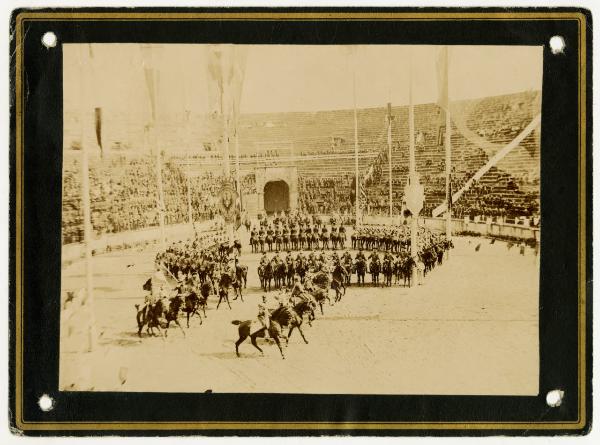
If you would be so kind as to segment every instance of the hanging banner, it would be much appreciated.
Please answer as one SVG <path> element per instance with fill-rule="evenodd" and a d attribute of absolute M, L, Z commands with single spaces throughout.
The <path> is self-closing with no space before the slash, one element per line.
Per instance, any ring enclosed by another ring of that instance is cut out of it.
<path fill-rule="evenodd" d="M 238 209 L 236 203 L 237 198 L 237 194 L 235 188 L 230 184 L 225 184 L 221 189 L 218 196 L 219 196 L 218 201 L 219 214 L 224 218 L 225 222 L 230 223 L 235 222 L 236 216 Z"/>
<path fill-rule="evenodd" d="M 417 175 L 416 175 L 410 179 L 405 188 L 405 196 L 406 208 L 411 212 L 413 216 L 418 216 L 423 207 L 424 197 L 424 187 L 420 182 Z"/>

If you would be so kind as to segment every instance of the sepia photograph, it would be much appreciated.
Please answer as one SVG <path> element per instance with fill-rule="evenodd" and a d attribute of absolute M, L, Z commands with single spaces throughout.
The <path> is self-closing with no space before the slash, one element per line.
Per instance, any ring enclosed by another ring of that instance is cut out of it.
<path fill-rule="evenodd" d="M 292 45 L 72 43 L 63 45 L 62 232 L 59 391 L 433 395 L 538 395 L 539 389 L 540 174 L 543 46 Z"/>

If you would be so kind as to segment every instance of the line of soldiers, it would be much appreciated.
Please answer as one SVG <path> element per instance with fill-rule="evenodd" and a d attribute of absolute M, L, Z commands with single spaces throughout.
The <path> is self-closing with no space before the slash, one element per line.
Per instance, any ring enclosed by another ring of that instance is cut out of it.
<path fill-rule="evenodd" d="M 155 271 L 142 288 L 150 293 L 146 295 L 146 302 L 154 302 L 159 298 L 170 297 L 175 290 L 180 294 L 192 289 L 196 290 L 209 279 L 213 286 L 218 283 L 222 273 L 228 273 L 232 276 L 235 276 L 238 261 L 234 249 L 229 249 L 229 243 L 223 233 L 213 233 L 211 234 L 197 234 L 195 238 L 172 243 L 165 251 L 158 252 L 155 258 Z M 232 250 L 235 255 L 228 255 Z"/>
<path fill-rule="evenodd" d="M 329 249 L 344 249 L 346 242 L 346 229 L 344 225 L 336 225 L 334 219 L 334 223 L 328 228 L 327 224 L 318 223 L 293 222 L 290 224 L 279 221 L 278 223 L 262 225 L 257 229 L 256 227 L 252 228 L 250 234 L 250 244 L 253 252 L 259 252 L 268 248 L 269 251 L 278 250 L 308 250 L 316 248 Z"/>
<path fill-rule="evenodd" d="M 374 249 L 387 251 L 391 251 L 397 253 L 407 249 L 410 245 L 410 227 L 405 225 L 399 226 L 363 225 L 355 229 L 351 237 L 352 249 L 363 249 L 370 250 Z"/>

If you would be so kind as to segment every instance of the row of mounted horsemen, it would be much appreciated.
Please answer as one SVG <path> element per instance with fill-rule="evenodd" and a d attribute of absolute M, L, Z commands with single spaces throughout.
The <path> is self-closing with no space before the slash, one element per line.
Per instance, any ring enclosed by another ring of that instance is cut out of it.
<path fill-rule="evenodd" d="M 231 308 L 228 296 L 230 288 L 235 291 L 235 299 L 240 298 L 243 303 L 242 288 L 246 288 L 247 278 L 247 267 L 240 264 L 236 256 L 231 257 L 232 250 L 224 247 L 206 249 L 198 256 L 201 260 L 194 269 L 193 262 L 186 261 L 189 255 L 178 256 L 182 253 L 179 242 L 156 257 L 156 273 L 144 283 L 143 288 L 148 292 L 144 306 L 136 304 L 138 329 L 140 337 L 144 326 L 149 335 L 155 335 L 154 329 L 166 337 L 171 323 L 179 327 L 185 338 L 185 332 L 179 320 L 182 313 L 186 315 L 188 329 L 190 318 L 197 314 L 202 325 L 202 314 L 206 319 L 206 309 L 208 305 L 208 298 L 212 295 L 218 295 L 217 310 L 223 301 Z M 299 276 L 294 277 L 296 286 L 289 286 L 287 292 L 288 298 L 279 298 L 277 307 L 266 308 L 264 304 L 266 297 L 263 297 L 263 304 L 259 305 L 258 323 L 253 320 L 240 321 L 235 319 L 231 324 L 238 325 L 239 338 L 236 344 L 236 352 L 239 357 L 239 345 L 248 338 L 259 351 L 264 352 L 256 343 L 257 337 L 266 337 L 272 339 L 279 348 L 281 355 L 285 358 L 281 340 L 286 338 L 286 345 L 294 329 L 298 329 L 304 341 L 308 343 L 301 327 L 306 316 L 310 325 L 315 319 L 315 309 L 320 306 L 322 315 L 325 300 L 332 304 L 328 294 L 330 283 L 329 277 L 321 272 L 313 275 L 312 287 L 301 288 Z M 187 242 L 183 248 L 193 247 Z M 288 329 L 287 335 L 283 333 L 284 327 Z M 340 294 L 336 301 L 342 299 Z"/>
<path fill-rule="evenodd" d="M 324 302 L 332 303 L 329 297 L 329 289 L 335 290 L 335 303 L 340 301 L 350 283 L 351 274 L 357 273 L 357 284 L 364 285 L 364 277 L 367 271 L 371 274 L 372 283 L 379 285 L 379 275 L 384 274 L 384 285 L 390 286 L 394 275 L 398 284 L 401 280 L 410 286 L 411 273 L 416 261 L 402 248 L 394 257 L 391 252 L 386 252 L 382 258 L 375 250 L 366 258 L 361 248 L 354 259 L 347 250 L 339 258 L 336 251 L 330 256 L 323 251 L 317 256 L 312 251 L 306 258 L 301 251 L 294 259 L 289 251 L 285 262 L 277 254 L 269 260 L 264 253 L 257 271 L 264 291 L 271 291 L 271 280 L 275 288 L 291 290 L 292 297 L 288 299 L 283 298 L 278 307 L 271 309 L 268 324 L 258 325 L 252 320 L 232 322 L 238 325 L 239 340 L 236 344 L 236 354 L 241 343 L 249 337 L 256 348 L 262 352 L 256 343 L 256 337 L 272 337 L 284 357 L 279 339 L 287 337 L 282 334 L 283 327 L 289 327 L 288 338 L 294 328 L 298 329 L 304 340 L 308 344 L 301 329 L 304 315 L 308 315 L 309 324 L 315 317 L 315 308 L 319 307 L 322 315 Z M 231 246 L 225 242 L 208 248 L 200 248 L 200 243 L 196 240 L 176 243 L 156 256 L 156 272 L 142 287 L 148 292 L 144 306 L 136 305 L 137 310 L 138 336 L 145 326 L 149 334 L 154 335 L 154 328 L 161 332 L 161 326 L 166 337 L 170 323 L 175 323 L 185 333 L 179 321 L 180 313 L 186 314 L 188 329 L 190 318 L 197 315 L 202 325 L 201 311 L 205 318 L 208 299 L 211 295 L 218 296 L 217 310 L 223 301 L 231 308 L 228 291 L 233 290 L 235 294 L 234 300 L 240 298 L 243 303 L 242 289 L 246 287 L 248 268 L 237 261 L 242 247 L 238 240 Z M 442 238 L 424 248 L 416 260 L 424 263 L 425 273 L 442 261 L 444 251 L 452 247 L 451 243 Z"/>

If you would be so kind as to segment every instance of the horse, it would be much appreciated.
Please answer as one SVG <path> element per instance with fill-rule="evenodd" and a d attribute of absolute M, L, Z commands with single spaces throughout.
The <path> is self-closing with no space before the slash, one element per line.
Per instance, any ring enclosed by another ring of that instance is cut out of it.
<path fill-rule="evenodd" d="M 197 314 L 200 321 L 200 325 L 204 324 L 203 323 L 202 318 L 198 311 L 201 306 L 201 300 L 196 293 L 197 292 L 192 291 L 184 297 L 184 303 L 183 312 L 186 313 L 186 325 L 189 329 L 189 322 L 190 318 Z"/>
<path fill-rule="evenodd" d="M 272 250 L 273 238 L 271 235 L 267 234 L 265 238 L 265 242 L 268 246 L 269 250 L 270 253 Z"/>
<path fill-rule="evenodd" d="M 247 286 L 247 279 L 248 267 L 245 265 L 236 264 L 236 280 L 240 282 L 240 285 L 243 281 L 243 287 L 246 288 Z"/>
<path fill-rule="evenodd" d="M 240 256 L 241 254 L 242 245 L 241 245 L 240 241 L 236 240 L 235 240 L 233 245 L 233 249 L 237 250 L 237 255 Z"/>
<path fill-rule="evenodd" d="M 284 286 L 287 272 L 287 268 L 285 263 L 284 262 L 280 262 L 275 265 L 273 275 L 274 275 L 275 287 L 280 288 Z"/>
<path fill-rule="evenodd" d="M 144 326 L 146 326 L 146 331 L 148 335 L 154 336 L 154 328 L 157 328 L 160 334 L 161 330 L 159 320 L 163 311 L 162 301 L 160 300 L 153 304 L 146 304 L 140 311 L 140 304 L 135 305 L 137 313 L 136 315 L 136 319 L 138 326 L 138 336 L 141 337 L 141 333 Z"/>
<path fill-rule="evenodd" d="M 371 273 L 372 279 L 372 283 L 375 284 L 379 284 L 379 276 L 381 268 L 379 261 L 375 259 L 374 259 L 370 261 L 369 270 L 370 275 Z"/>
<path fill-rule="evenodd" d="M 238 339 L 235 343 L 236 355 L 240 358 L 239 347 L 249 336 L 253 346 L 260 351 L 261 355 L 265 355 L 263 351 L 257 344 L 256 339 L 265 337 L 265 333 L 268 329 L 269 336 L 276 342 L 283 360 L 286 358 L 282 348 L 280 338 L 284 338 L 282 326 L 287 325 L 292 317 L 291 311 L 283 306 L 278 307 L 280 308 L 275 309 L 271 315 L 268 328 L 261 326 L 252 333 L 252 329 L 257 326 L 257 322 L 250 320 L 242 321 L 234 319 L 231 323 L 238 326 Z"/>
<path fill-rule="evenodd" d="M 249 243 L 250 244 L 252 253 L 254 253 L 258 251 L 258 243 L 256 237 L 256 236 L 253 232 L 250 236 Z"/>
<path fill-rule="evenodd" d="M 389 258 L 385 258 L 383 262 L 382 270 L 384 277 L 386 287 L 387 286 L 392 286 L 393 266 L 392 262 Z"/>
<path fill-rule="evenodd" d="M 339 231 L 338 236 L 338 244 L 340 249 L 345 249 L 346 238 L 346 234 L 345 231 Z"/>
<path fill-rule="evenodd" d="M 287 264 L 286 273 L 287 286 L 291 286 L 293 283 L 293 279 L 296 272 L 294 266 L 294 261 L 291 261 L 291 262 Z"/>
<path fill-rule="evenodd" d="M 326 299 L 331 306 L 331 301 L 328 294 L 328 291 L 331 287 L 331 282 L 330 278 L 328 274 L 324 272 L 320 272 L 315 275 L 311 281 L 307 286 L 307 290 L 320 306 L 321 314 L 324 315 L 323 308 L 323 304 Z M 315 284 L 315 287 L 313 289 L 311 284 Z"/>
<path fill-rule="evenodd" d="M 202 308 L 204 317 L 207 318 L 206 314 L 206 310 L 208 299 L 208 298 L 213 291 L 213 287 L 210 281 L 208 279 L 206 282 L 201 284 L 200 289 L 200 307 Z"/>
<path fill-rule="evenodd" d="M 171 298 L 167 309 L 164 308 L 163 300 L 160 299 L 152 305 L 148 305 L 139 312 L 139 305 L 135 305 L 138 310 L 137 320 L 138 322 L 138 336 L 141 336 L 141 331 L 144 325 L 148 325 L 147 332 L 152 335 L 153 335 L 153 328 L 157 328 L 160 334 L 161 332 L 161 322 L 166 322 L 164 326 L 164 336 L 167 336 L 170 323 L 173 322 L 180 328 L 184 337 L 186 335 L 178 319 L 179 313 L 184 302 L 182 297 L 178 295 Z"/>
<path fill-rule="evenodd" d="M 283 247 L 285 250 L 290 249 L 290 236 L 287 232 L 283 234 Z"/>
<path fill-rule="evenodd" d="M 301 283 L 304 283 L 307 268 L 306 267 L 305 261 L 302 259 L 296 259 L 294 262 L 294 268 L 295 272 L 299 275 Z"/>
<path fill-rule="evenodd" d="M 218 309 L 222 301 L 226 301 L 230 309 L 232 309 L 230 304 L 228 295 L 229 289 L 233 284 L 234 280 L 228 273 L 223 273 L 219 279 L 218 290 L 219 298 L 216 309 Z"/>
<path fill-rule="evenodd" d="M 322 249 L 329 249 L 329 238 L 326 233 L 324 233 L 321 235 Z"/>
<path fill-rule="evenodd" d="M 266 293 L 268 287 L 268 291 L 272 290 L 271 289 L 271 281 L 273 278 L 273 268 L 271 262 L 267 262 L 265 265 L 259 266 L 258 271 L 259 278 L 261 283 L 261 286 Z"/>
<path fill-rule="evenodd" d="M 337 233 L 332 230 L 330 234 L 330 240 L 332 248 L 332 250 L 336 250 L 337 248 L 337 244 L 338 238 Z"/>
<path fill-rule="evenodd" d="M 355 261 L 354 266 L 357 276 L 357 283 L 361 286 L 365 284 L 365 278 L 367 266 L 365 259 L 360 258 Z"/>
<path fill-rule="evenodd" d="M 408 256 L 403 262 L 402 266 L 402 270 L 403 280 L 404 281 L 403 285 L 406 286 L 410 287 L 411 285 L 412 271 L 416 263 L 412 257 Z"/>
<path fill-rule="evenodd" d="M 290 234 L 290 238 L 291 248 L 294 250 L 298 250 L 298 235 L 294 232 Z"/>
<path fill-rule="evenodd" d="M 332 289 L 334 289 L 336 293 L 335 302 L 340 302 L 342 295 L 345 295 L 346 290 L 345 283 L 346 277 L 348 273 L 344 267 L 339 263 L 337 263 L 334 268 L 332 275 Z M 343 293 L 339 290 L 343 288 Z"/>
<path fill-rule="evenodd" d="M 399 284 L 402 276 L 403 274 L 402 270 L 403 264 L 403 259 L 399 257 L 397 257 L 393 264 L 394 275 L 395 279 L 394 280 L 394 284 Z"/>
<path fill-rule="evenodd" d="M 308 344 L 308 342 L 304 335 L 302 331 L 301 326 L 303 322 L 303 318 L 305 313 L 309 313 L 309 325 L 311 320 L 311 313 L 314 320 L 314 311 L 316 304 L 314 300 L 310 299 L 301 299 L 301 301 L 297 303 L 292 307 L 293 313 L 289 321 L 289 329 L 288 334 L 286 340 L 286 345 L 289 344 L 289 340 L 294 329 L 297 328 L 305 343 Z"/>
<path fill-rule="evenodd" d="M 351 283 L 351 276 L 353 269 L 352 259 L 348 256 L 343 265 L 346 271 L 344 284 L 349 287 Z"/>

